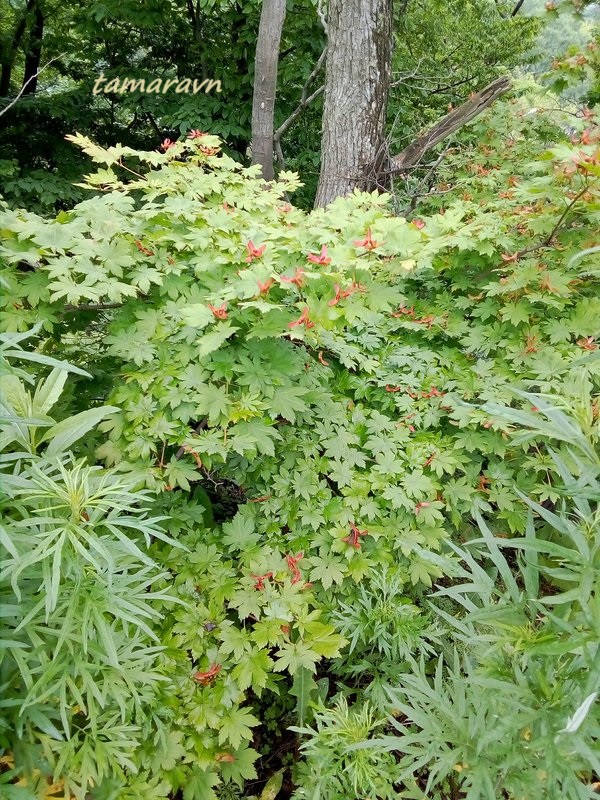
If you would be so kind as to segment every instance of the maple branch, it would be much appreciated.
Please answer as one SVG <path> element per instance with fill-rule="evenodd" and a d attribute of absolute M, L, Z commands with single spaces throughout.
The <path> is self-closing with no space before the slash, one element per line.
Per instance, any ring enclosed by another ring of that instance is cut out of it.
<path fill-rule="evenodd" d="M 495 80 L 479 92 L 471 96 L 467 101 L 444 117 L 427 132 L 419 136 L 399 154 L 393 157 L 388 171 L 392 173 L 403 172 L 418 165 L 425 153 L 460 128 L 480 114 L 497 99 L 507 92 L 511 87 L 511 83 L 508 77 L 504 76 Z"/>
<path fill-rule="evenodd" d="M 539 247 L 546 247 L 551 243 L 556 233 L 570 211 L 577 202 L 589 189 L 596 181 L 593 181 L 592 184 L 586 184 L 581 191 L 577 193 L 577 194 L 565 208 L 549 235 L 542 243 Z"/>
<path fill-rule="evenodd" d="M 558 230 L 573 207 L 578 201 L 597 181 L 598 179 L 584 186 L 566 206 L 550 233 L 543 241 L 536 245 L 531 246 L 517 252 L 513 260 L 518 261 L 525 255 L 547 247 L 551 244 Z"/>

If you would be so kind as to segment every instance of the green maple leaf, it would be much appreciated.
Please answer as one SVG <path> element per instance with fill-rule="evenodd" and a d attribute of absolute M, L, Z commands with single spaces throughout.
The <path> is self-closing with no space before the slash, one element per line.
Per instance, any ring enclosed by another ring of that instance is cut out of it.
<path fill-rule="evenodd" d="M 231 762 L 225 761 L 221 763 L 221 775 L 225 781 L 233 781 L 242 789 L 245 781 L 252 780 L 257 778 L 257 773 L 254 765 L 259 756 L 258 752 L 251 748 L 243 747 L 234 750 L 231 754 L 235 760 Z"/>
<path fill-rule="evenodd" d="M 185 784 L 183 788 L 183 796 L 184 800 L 218 800 L 216 793 L 213 791 L 213 787 L 219 783 L 219 779 L 216 773 L 209 771 L 205 771 L 195 766 L 192 772 L 186 776 Z"/>
<path fill-rule="evenodd" d="M 168 464 L 165 470 L 165 479 L 171 487 L 178 486 L 188 491 L 190 490 L 190 482 L 198 482 L 202 477 L 201 473 L 199 472 L 195 463 L 189 463 L 182 459 L 172 459 Z"/>
<path fill-rule="evenodd" d="M 245 631 L 236 627 L 231 621 L 225 621 L 221 623 L 219 630 L 219 638 L 221 639 L 220 652 L 225 655 L 233 654 L 234 659 L 239 662 L 247 651 L 251 649 L 251 643 Z"/>
<path fill-rule="evenodd" d="M 250 651 L 246 652 L 238 659 L 238 663 L 232 671 L 232 676 L 237 682 L 240 689 L 244 690 L 251 686 L 253 691 L 260 696 L 260 692 L 266 685 L 269 678 L 269 674 L 273 667 L 273 661 L 264 649 Z"/>
<path fill-rule="evenodd" d="M 251 635 L 252 640 L 260 647 L 266 647 L 274 644 L 282 637 L 281 624 L 281 620 L 274 618 L 267 618 L 256 623 Z M 257 593 L 253 590 L 255 597 Z"/>
<path fill-rule="evenodd" d="M 222 344 L 238 330 L 240 326 L 234 326 L 229 322 L 223 322 L 218 325 L 212 330 L 198 339 L 198 355 L 202 358 L 220 348 Z"/>
<path fill-rule="evenodd" d="M 234 550 L 245 551 L 253 549 L 260 542 L 260 535 L 255 530 L 255 520 L 250 516 L 239 511 L 234 518 L 229 522 L 224 523 L 222 527 L 223 533 L 222 541 L 229 549 Z"/>
<path fill-rule="evenodd" d="M 329 589 L 334 583 L 339 584 L 343 582 L 345 575 L 345 566 L 343 562 L 333 557 L 322 557 L 316 556 L 310 559 L 310 563 L 313 565 L 310 574 L 311 582 L 320 581 L 324 589 Z"/>
<path fill-rule="evenodd" d="M 316 672 L 315 664 L 320 660 L 321 656 L 307 645 L 302 642 L 289 642 L 281 646 L 276 653 L 277 660 L 273 668 L 275 671 L 279 672 L 287 670 L 293 675 L 299 668 L 304 667 L 308 669 L 312 672 Z"/>
<path fill-rule="evenodd" d="M 386 499 L 390 501 L 392 508 L 397 509 L 404 508 L 408 510 L 415 504 L 409 499 L 407 494 L 401 486 L 395 485 L 386 485 L 381 495 Z"/>
<path fill-rule="evenodd" d="M 227 413 L 232 403 L 228 395 L 227 388 L 223 386 L 217 386 L 213 384 L 209 384 L 198 388 L 195 398 L 197 405 L 197 412 L 199 416 L 207 415 L 208 419 L 211 424 L 216 424 L 222 419 L 227 417 Z"/>
<path fill-rule="evenodd" d="M 508 303 L 500 311 L 501 320 L 510 322 L 512 325 L 517 326 L 523 323 L 528 323 L 531 310 L 530 306 L 522 302 L 518 302 L 514 303 Z"/>
<path fill-rule="evenodd" d="M 243 442 L 246 446 L 245 451 L 252 451 L 271 456 L 275 456 L 275 447 L 274 442 L 283 439 L 281 435 L 273 425 L 269 425 L 260 419 L 253 419 L 239 422 L 230 428 L 230 432 L 232 439 L 232 447 L 238 451 L 234 444 L 234 440 L 239 440 L 240 447 Z"/>
<path fill-rule="evenodd" d="M 157 749 L 153 760 L 154 764 L 154 769 L 159 769 L 167 771 L 175 768 L 177 764 L 188 753 L 182 742 L 183 738 L 183 732 L 179 731 L 171 731 L 167 734 L 166 738 Z"/>
<path fill-rule="evenodd" d="M 300 398 L 308 392 L 308 389 L 296 386 L 287 387 L 277 388 L 273 396 L 270 400 L 270 411 L 272 416 L 280 416 L 294 424 L 296 421 L 296 412 L 305 412 L 309 406 Z"/>
<path fill-rule="evenodd" d="M 404 477 L 401 482 L 406 493 L 409 497 L 418 499 L 432 494 L 435 490 L 436 486 L 432 479 L 419 470 L 415 470 Z"/>
<path fill-rule="evenodd" d="M 343 637 L 335 632 L 335 628 L 331 625 L 317 621 L 311 621 L 305 627 L 305 632 L 304 643 L 320 655 L 324 657 L 331 658 L 338 656 L 342 647 L 347 644 L 347 640 Z"/>
<path fill-rule="evenodd" d="M 246 708 L 237 708 L 230 709 L 221 717 L 220 726 L 218 737 L 219 744 L 223 744 L 227 741 L 235 748 L 239 747 L 243 740 L 252 740 L 252 734 L 251 728 L 260 724 L 258 719 Z"/>

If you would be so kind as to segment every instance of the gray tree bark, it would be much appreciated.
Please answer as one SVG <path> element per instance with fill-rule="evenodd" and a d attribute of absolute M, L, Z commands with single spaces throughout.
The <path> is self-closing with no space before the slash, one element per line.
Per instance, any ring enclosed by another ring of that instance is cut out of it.
<path fill-rule="evenodd" d="M 330 0 L 327 25 L 328 38 L 323 122 L 321 148 L 321 170 L 315 203 L 317 207 L 326 205 L 337 197 L 346 195 L 356 189 L 371 190 L 378 185 L 378 176 L 386 173 L 387 155 L 385 136 L 386 113 L 391 75 L 392 37 L 392 0 Z"/>
<path fill-rule="evenodd" d="M 274 176 L 274 113 L 280 40 L 286 12 L 286 0 L 263 0 L 256 50 L 252 119 L 252 163 L 261 165 L 262 175 L 265 180 L 272 180 Z"/>

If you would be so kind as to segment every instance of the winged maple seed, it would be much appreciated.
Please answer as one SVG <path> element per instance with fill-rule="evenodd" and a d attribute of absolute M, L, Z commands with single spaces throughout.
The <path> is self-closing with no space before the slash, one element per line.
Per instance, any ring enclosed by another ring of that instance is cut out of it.
<path fill-rule="evenodd" d="M 425 324 L 430 330 L 436 319 L 434 315 L 428 315 L 419 319 L 415 319 L 414 322 L 420 324 Z"/>
<path fill-rule="evenodd" d="M 373 250 L 381 244 L 372 239 L 371 228 L 369 227 L 365 238 L 361 240 L 354 241 L 354 247 L 364 248 L 369 251 Z"/>
<path fill-rule="evenodd" d="M 294 276 L 290 277 L 283 275 L 280 276 L 280 281 L 284 283 L 294 284 L 300 288 L 304 283 L 304 271 L 301 267 L 297 268 Z"/>
<path fill-rule="evenodd" d="M 201 459 L 198 454 L 191 446 L 186 444 L 187 445 L 183 445 L 183 451 L 191 455 L 194 459 L 198 468 L 202 468 L 203 465 Z"/>
<path fill-rule="evenodd" d="M 300 570 L 296 564 L 303 558 L 303 551 L 301 551 L 295 556 L 290 554 L 286 556 L 286 561 L 289 568 L 292 574 L 292 578 L 291 583 L 294 584 L 298 582 L 302 579 L 302 575 Z"/>
<path fill-rule="evenodd" d="M 215 761 L 221 763 L 233 763 L 236 761 L 236 757 L 230 753 L 223 752 L 215 754 Z"/>
<path fill-rule="evenodd" d="M 210 685 L 215 679 L 220 672 L 222 668 L 221 664 L 213 663 L 208 670 L 203 672 L 199 671 L 193 674 L 192 679 L 203 686 Z"/>
<path fill-rule="evenodd" d="M 188 138 L 191 139 L 196 139 L 201 138 L 207 134 L 197 129 L 193 129 L 188 132 Z"/>
<path fill-rule="evenodd" d="M 331 364 L 324 358 L 323 354 L 323 351 L 319 351 L 318 355 L 318 359 L 321 364 L 325 366 L 329 366 Z"/>
<path fill-rule="evenodd" d="M 227 319 L 227 304 L 225 301 L 221 306 L 215 307 L 214 305 L 208 304 L 208 307 L 213 314 L 217 319 Z"/>
<path fill-rule="evenodd" d="M 306 329 L 314 328 L 314 322 L 311 321 L 309 317 L 309 309 L 306 305 L 301 315 L 298 319 L 288 323 L 288 328 L 294 328 L 299 326 L 304 325 Z"/>
<path fill-rule="evenodd" d="M 267 281 L 263 282 L 258 281 L 258 285 L 260 294 L 267 294 L 270 288 L 275 282 L 273 278 L 269 278 Z"/>
<path fill-rule="evenodd" d="M 265 587 L 265 581 L 272 578 L 274 574 L 273 572 L 268 572 L 261 575 L 253 575 L 251 576 L 255 582 L 253 588 L 259 591 L 264 591 Z"/>
<path fill-rule="evenodd" d="M 138 240 L 137 241 L 136 239 L 135 244 L 138 250 L 145 255 L 149 256 L 153 256 L 154 252 L 147 248 Z"/>
<path fill-rule="evenodd" d="M 429 392 L 424 391 L 421 393 L 423 398 L 427 398 L 440 397 L 444 396 L 445 393 L 439 390 L 434 386 L 432 385 Z"/>
<path fill-rule="evenodd" d="M 577 345 L 581 348 L 588 351 L 593 351 L 598 349 L 599 345 L 595 341 L 595 337 L 589 336 L 591 337 L 584 337 L 577 340 Z"/>
<path fill-rule="evenodd" d="M 319 255 L 311 253 L 307 256 L 307 260 L 313 263 L 321 265 L 326 265 L 330 264 L 332 259 L 327 255 L 327 246 L 323 244 Z"/>
<path fill-rule="evenodd" d="M 368 529 L 361 530 L 357 527 L 355 523 L 351 523 L 350 533 L 345 537 L 341 540 L 347 543 L 356 549 L 360 549 L 361 547 L 360 537 L 368 535 Z"/>
<path fill-rule="evenodd" d="M 265 502 L 266 501 L 270 499 L 271 499 L 272 495 L 264 495 L 257 498 L 253 498 L 248 500 L 248 502 L 253 503 Z"/>
<path fill-rule="evenodd" d="M 414 316 L 415 313 L 414 306 L 407 308 L 403 306 L 398 309 L 397 312 L 391 314 L 392 317 L 396 318 L 400 318 L 403 316 Z"/>
<path fill-rule="evenodd" d="M 334 284 L 335 294 L 334 298 L 328 301 L 328 306 L 333 307 L 342 299 L 344 299 L 350 296 L 356 292 L 362 292 L 366 291 L 366 287 L 359 283 L 353 281 L 349 288 L 344 290 L 338 284 Z"/>
<path fill-rule="evenodd" d="M 259 246 L 255 245 L 250 239 L 246 245 L 247 252 L 248 254 L 245 260 L 249 263 L 258 258 L 262 257 L 266 249 L 266 243 Z"/>

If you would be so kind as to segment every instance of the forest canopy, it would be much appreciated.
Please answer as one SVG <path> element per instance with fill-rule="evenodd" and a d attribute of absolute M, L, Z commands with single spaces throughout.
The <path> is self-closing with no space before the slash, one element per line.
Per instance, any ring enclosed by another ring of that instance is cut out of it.
<path fill-rule="evenodd" d="M 12 800 L 504 800 L 594 800 L 600 789 L 600 239 L 600 9 L 586 2 L 307 0 L 90 1 L 0 0 L 0 371 L 0 687 L 0 796 Z M 93 91 L 100 76 L 109 81 L 172 81 L 170 91 Z M 175 92 L 187 80 L 220 81 L 220 91 Z"/>

